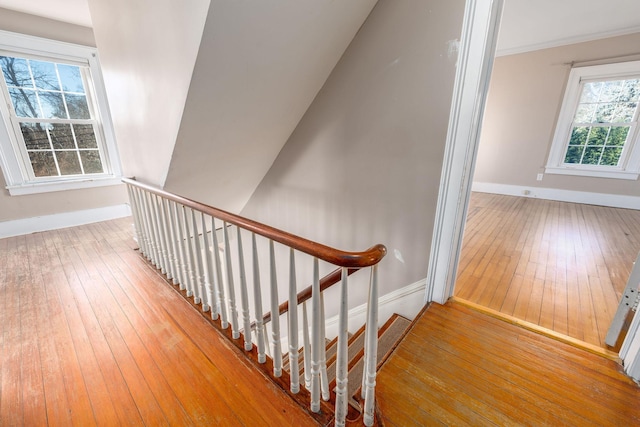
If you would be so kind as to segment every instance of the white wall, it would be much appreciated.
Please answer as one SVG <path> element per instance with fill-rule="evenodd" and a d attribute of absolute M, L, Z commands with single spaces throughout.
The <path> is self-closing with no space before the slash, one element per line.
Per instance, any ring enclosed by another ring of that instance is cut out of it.
<path fill-rule="evenodd" d="M 461 0 L 443 2 L 434 0 L 380 0 L 373 10 L 249 201 L 241 214 L 344 250 L 362 250 L 376 243 L 384 243 L 390 252 L 381 265 L 380 296 L 422 279 L 426 274 L 451 102 L 457 54 L 450 48 L 460 36 L 465 2 Z M 365 301 L 364 289 L 353 286 L 349 306 L 357 305 Z M 334 308 L 328 306 L 329 316 Z"/>
<path fill-rule="evenodd" d="M 6 222 L 0 229 L 11 228 L 9 221 L 25 219 L 70 212 L 83 211 L 104 208 L 123 204 L 127 202 L 127 194 L 123 185 L 49 193 L 15 196 L 10 196 L 3 178 L 0 173 L 0 222 Z M 88 46 L 95 46 L 92 29 L 13 11 L 0 8 L 0 30 L 8 31 Z"/>
<path fill-rule="evenodd" d="M 185 0 L 181 1 L 159 0 L 89 0 L 89 4 L 96 42 L 99 52 L 124 174 L 160 186 L 164 184 L 169 166 L 209 5 L 209 0 Z"/>
<path fill-rule="evenodd" d="M 209 12 L 166 184 L 168 190 L 234 212 L 240 211 L 264 175 L 375 4 L 376 0 L 331 1 L 327 0 L 280 0 L 264 1 L 213 0 Z"/>

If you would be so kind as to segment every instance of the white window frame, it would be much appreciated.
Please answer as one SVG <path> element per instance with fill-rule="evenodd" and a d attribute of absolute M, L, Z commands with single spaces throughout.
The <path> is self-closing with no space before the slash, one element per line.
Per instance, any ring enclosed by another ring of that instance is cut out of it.
<path fill-rule="evenodd" d="M 626 62 L 573 68 L 570 73 L 553 139 L 545 172 L 551 174 L 573 175 L 632 180 L 637 180 L 640 174 L 640 135 L 638 123 L 639 108 L 634 118 L 634 124 L 631 125 L 628 138 L 626 143 L 618 166 L 587 165 L 577 164 L 565 164 L 564 161 L 572 129 L 573 121 L 581 94 L 582 87 L 581 82 L 587 80 L 602 79 L 611 80 L 633 76 L 640 76 L 640 61 Z"/>
<path fill-rule="evenodd" d="M 7 188 L 11 195 L 19 195 L 121 184 L 122 174 L 119 157 L 100 66 L 96 48 L 45 39 L 16 33 L 0 31 L 0 50 L 5 55 L 40 57 L 52 61 L 57 60 L 88 65 L 91 76 L 91 85 L 87 89 L 92 96 L 103 143 L 100 147 L 105 173 L 78 176 L 44 177 L 34 178 L 22 152 L 17 145 L 19 141 L 10 119 L 9 106 L 0 101 L 0 113 L 2 117 L 0 127 L 0 164 Z"/>

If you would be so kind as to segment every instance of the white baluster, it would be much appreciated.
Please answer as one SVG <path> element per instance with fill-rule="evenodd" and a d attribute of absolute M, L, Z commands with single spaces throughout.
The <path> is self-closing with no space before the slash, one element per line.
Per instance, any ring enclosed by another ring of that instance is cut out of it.
<path fill-rule="evenodd" d="M 205 279 L 207 303 L 209 304 L 211 311 L 211 316 L 213 320 L 218 320 L 218 302 L 216 302 L 213 289 L 214 285 L 213 263 L 210 243 L 207 237 L 205 216 L 202 212 L 200 216 L 201 220 L 201 224 L 203 231 L 203 255 L 205 259 L 205 273 L 206 271 Z M 212 234 L 215 234 L 215 228 L 212 228 Z"/>
<path fill-rule="evenodd" d="M 326 363 L 326 343 L 325 318 L 324 299 L 324 295 L 322 292 L 320 295 L 320 307 L 321 305 L 320 314 L 321 317 L 320 322 L 320 326 L 321 330 L 320 335 L 322 344 L 320 348 L 320 366 L 321 388 L 322 400 L 328 401 L 330 397 L 329 386 Z"/>
<path fill-rule="evenodd" d="M 311 389 L 311 349 L 309 331 L 309 327 L 307 305 L 306 301 L 302 304 L 303 316 L 303 356 L 304 370 L 305 388 L 310 391 Z"/>
<path fill-rule="evenodd" d="M 161 272 L 166 275 L 170 274 L 168 268 L 168 257 L 166 247 L 166 243 L 164 239 L 163 227 L 163 223 L 159 207 L 158 197 L 154 194 L 150 194 L 152 210 L 155 223 L 155 228 L 157 232 L 158 246 L 160 253 L 159 259 Z"/>
<path fill-rule="evenodd" d="M 310 408 L 312 412 L 320 412 L 320 391 L 321 387 L 320 370 L 321 345 L 323 345 L 321 338 L 321 317 L 320 313 L 321 309 L 319 275 L 318 259 L 314 257 L 313 266 L 312 301 L 311 336 L 311 403 Z"/>
<path fill-rule="evenodd" d="M 280 325 L 279 304 L 276 269 L 274 246 L 274 242 L 270 240 L 269 242 L 270 266 L 270 289 L 271 322 L 272 338 L 271 342 L 274 376 L 279 378 L 282 374 L 282 356 L 280 336 Z"/>
<path fill-rule="evenodd" d="M 298 333 L 298 318 L 297 295 L 297 287 L 294 249 L 290 247 L 289 291 L 289 309 L 287 313 L 288 321 L 289 349 L 290 383 L 290 389 L 293 394 L 298 393 L 300 389 L 299 374 L 299 370 Z"/>
<path fill-rule="evenodd" d="M 161 201 L 163 217 L 163 221 L 166 232 L 168 252 L 169 269 L 171 273 L 171 277 L 173 285 L 179 283 L 179 276 L 177 256 L 176 246 L 175 231 L 172 226 L 172 222 L 170 212 L 168 206 L 169 200 L 162 198 Z"/>
<path fill-rule="evenodd" d="M 179 265 L 180 281 L 180 290 L 185 290 L 189 280 L 188 276 L 187 265 L 188 263 L 185 251 L 185 238 L 183 230 L 183 225 L 181 219 L 181 210 L 177 202 L 172 202 L 173 212 L 172 219 L 176 233 Z"/>
<path fill-rule="evenodd" d="M 141 229 L 139 221 L 138 212 L 138 208 L 137 203 L 133 196 L 132 189 L 131 185 L 126 184 L 127 191 L 130 203 L 130 207 L 132 212 L 132 216 L 134 221 L 134 225 L 135 231 L 134 239 L 138 244 L 141 253 L 145 253 Z"/>
<path fill-rule="evenodd" d="M 141 204 L 137 195 L 137 188 L 128 184 L 127 185 L 129 192 L 132 210 L 134 213 L 134 218 L 136 221 L 136 233 L 141 253 L 148 259 L 149 246 L 148 238 L 146 234 L 146 227 L 144 219 L 143 207 Z"/>
<path fill-rule="evenodd" d="M 335 416 L 335 425 L 340 427 L 345 426 L 347 411 L 348 395 L 347 397 L 348 381 L 348 286 L 347 282 L 348 278 L 348 269 L 343 267 L 342 270 L 342 277 L 340 291 L 338 334 L 336 368 L 336 393 Z"/>
<path fill-rule="evenodd" d="M 377 265 L 372 266 L 368 303 L 367 318 L 367 322 L 365 330 L 367 347 L 365 350 L 365 363 L 363 375 L 363 396 L 365 400 L 364 409 L 363 421 L 366 426 L 373 426 L 374 418 L 375 390 L 376 381 L 378 333 L 378 284 Z"/>
<path fill-rule="evenodd" d="M 264 330 L 262 302 L 260 279 L 259 264 L 255 233 L 252 233 L 252 247 L 253 269 L 253 277 L 254 303 L 256 316 L 255 325 L 256 336 L 258 351 L 258 363 L 265 363 L 266 359 L 265 350 L 265 335 Z"/>
<path fill-rule="evenodd" d="M 192 238 L 188 220 L 187 207 L 181 205 L 182 210 L 181 221 L 182 222 L 184 239 L 183 238 L 184 252 L 186 256 L 187 275 L 186 292 L 187 297 L 194 295 L 195 281 L 195 274 L 194 267 L 195 263 L 192 245 L 191 242 Z"/>
<path fill-rule="evenodd" d="M 246 275 L 242 242 L 241 235 L 241 228 L 236 227 L 237 232 L 238 248 L 239 273 L 240 277 L 241 305 L 244 334 L 244 347 L 246 351 L 250 351 L 252 348 L 251 333 L 251 323 L 249 311 L 248 294 L 246 279 Z"/>
<path fill-rule="evenodd" d="M 227 313 L 225 301 L 224 285 L 220 255 L 220 249 L 217 237 L 217 231 L 215 225 L 215 220 L 212 216 L 211 223 L 212 231 L 213 251 L 215 266 L 216 282 L 215 286 L 217 298 L 217 301 L 219 305 L 217 310 L 220 314 L 221 324 L 221 329 L 226 329 L 229 325 L 227 317 Z"/>
<path fill-rule="evenodd" d="M 194 301 L 196 304 L 203 303 L 202 310 L 207 312 L 208 308 L 204 301 L 204 271 L 202 259 L 201 240 L 196 218 L 195 210 L 191 209 L 191 222 L 193 230 L 193 250 L 195 258 L 196 283 L 194 295 Z"/>
<path fill-rule="evenodd" d="M 198 222 L 196 218 L 195 210 L 191 209 L 191 222 L 193 225 L 193 249 L 196 259 L 196 280 L 197 284 L 196 289 L 196 296 L 193 300 L 197 303 L 202 302 L 202 311 L 209 311 L 209 305 L 205 300 L 205 286 L 206 288 L 204 265 L 202 259 L 203 254 L 202 251 L 202 243 L 200 235 L 200 230 L 198 230 Z M 206 229 L 201 232 L 206 234 Z"/>
<path fill-rule="evenodd" d="M 232 331 L 232 339 L 238 339 L 240 335 L 238 325 L 237 309 L 235 299 L 235 292 L 232 267 L 231 250 L 229 242 L 227 222 L 223 222 L 223 232 L 225 247 L 224 254 L 225 252 L 225 267 L 227 275 L 227 283 L 228 287 L 227 292 L 230 315 L 230 320 Z"/>
<path fill-rule="evenodd" d="M 155 223 L 153 220 L 153 214 L 149 197 L 149 193 L 143 190 L 142 189 L 141 195 L 145 208 L 150 239 L 151 253 L 149 259 L 153 265 L 157 267 L 160 265 L 159 261 L 160 257 L 160 253 L 158 247 L 158 240 L 155 227 Z"/>

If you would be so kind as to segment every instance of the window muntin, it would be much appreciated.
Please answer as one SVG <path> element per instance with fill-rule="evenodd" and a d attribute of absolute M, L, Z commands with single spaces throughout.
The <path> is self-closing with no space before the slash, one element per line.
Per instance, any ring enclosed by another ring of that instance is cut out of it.
<path fill-rule="evenodd" d="M 5 93 L 9 95 L 9 109 L 19 148 L 30 167 L 30 174 L 34 179 L 77 175 L 104 174 L 104 167 L 98 143 L 100 134 L 96 131 L 97 123 L 90 94 L 85 90 L 88 73 L 87 67 L 13 56 L 0 56 L 0 66 L 2 70 Z"/>
<path fill-rule="evenodd" d="M 583 82 L 580 99 L 574 116 L 573 125 L 565 154 L 564 163 L 569 164 L 604 166 L 619 166 L 624 147 L 627 142 L 631 125 L 637 121 L 638 100 L 640 96 L 640 78 L 634 79 L 610 80 Z"/>
<path fill-rule="evenodd" d="M 96 48 L 67 43 L 0 30 L 0 56 L 31 60 L 31 68 L 35 64 L 36 71 L 52 77 L 56 72 L 57 83 L 50 85 L 37 83 L 33 81 L 16 84 L 14 90 L 20 87 L 32 89 L 27 95 L 40 102 L 38 93 L 44 94 L 45 106 L 39 104 L 34 113 L 27 113 L 28 105 L 22 104 L 20 116 L 14 113 L 15 105 L 11 98 L 3 75 L 0 79 L 0 98 L 6 102 L 0 102 L 0 166 L 7 189 L 11 195 L 17 195 L 114 185 L 121 185 L 121 168 L 105 88 Z M 23 131 L 29 134 L 31 154 L 27 150 Z M 39 167 L 34 172 L 31 160 L 32 156 Z M 56 165 L 55 160 L 62 160 L 62 171 Z"/>
<path fill-rule="evenodd" d="M 590 176 L 626 179 L 637 179 L 640 172 L 640 145 L 638 141 L 638 121 L 640 97 L 640 61 L 611 64 L 573 68 L 570 73 L 546 168 L 546 173 Z"/>

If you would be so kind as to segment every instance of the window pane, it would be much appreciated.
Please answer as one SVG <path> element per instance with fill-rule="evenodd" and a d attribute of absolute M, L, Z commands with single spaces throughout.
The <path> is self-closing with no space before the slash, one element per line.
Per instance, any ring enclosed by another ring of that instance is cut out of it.
<path fill-rule="evenodd" d="M 60 91 L 60 87 L 54 63 L 32 60 L 30 60 L 31 69 L 35 85 L 39 89 Z"/>
<path fill-rule="evenodd" d="M 102 173 L 103 169 L 98 150 L 84 150 L 79 152 L 80 154 L 85 173 L 85 174 Z"/>
<path fill-rule="evenodd" d="M 65 94 L 68 109 L 69 113 L 70 119 L 90 119 L 90 115 L 85 95 L 73 95 Z"/>
<path fill-rule="evenodd" d="M 601 165 L 612 166 L 617 166 L 622 152 L 622 147 L 605 147 L 602 156 L 600 163 Z"/>
<path fill-rule="evenodd" d="M 42 118 L 59 118 L 66 119 L 67 115 L 64 106 L 64 101 L 61 92 L 44 92 L 40 91 L 39 94 L 43 114 Z"/>
<path fill-rule="evenodd" d="M 628 123 L 632 121 L 634 116 L 637 104 L 635 103 L 623 103 L 618 105 L 614 114 L 613 114 L 611 122 L 618 123 Z"/>
<path fill-rule="evenodd" d="M 85 93 L 84 88 L 83 82 L 81 76 L 79 67 L 75 66 L 58 64 L 58 69 L 62 83 L 63 90 L 67 92 Z"/>
<path fill-rule="evenodd" d="M 598 165 L 600 160 L 600 156 L 604 147 L 589 147 L 589 146 L 585 148 L 585 152 L 581 163 L 591 165 Z"/>
<path fill-rule="evenodd" d="M 77 151 L 56 151 L 56 155 L 61 175 L 81 174 L 82 172 L 79 161 Z"/>
<path fill-rule="evenodd" d="M 594 145 L 604 145 L 610 128 L 608 127 L 592 127 L 588 138 L 587 145 L 593 146 Z"/>
<path fill-rule="evenodd" d="M 610 123 L 612 118 L 616 105 L 615 103 L 604 103 L 602 104 L 598 104 L 596 111 L 595 118 L 594 122 L 603 123 Z"/>
<path fill-rule="evenodd" d="M 622 147 L 626 141 L 628 133 L 630 128 L 628 127 L 615 127 L 611 129 L 607 142 L 607 146 L 618 146 Z"/>
<path fill-rule="evenodd" d="M 609 102 L 617 100 L 621 92 L 623 86 L 624 80 L 620 80 L 616 81 L 608 81 L 604 82 L 600 93 L 599 102 Z"/>
<path fill-rule="evenodd" d="M 568 148 L 565 158 L 564 163 L 569 164 L 579 164 L 581 160 L 582 152 L 583 154 L 584 147 L 580 146 L 572 146 Z"/>
<path fill-rule="evenodd" d="M 603 85 L 603 82 L 589 82 L 584 85 L 582 94 L 580 99 L 580 103 L 590 103 L 597 102 L 599 98 L 600 91 Z"/>
<path fill-rule="evenodd" d="M 624 85 L 619 100 L 621 102 L 629 102 L 638 101 L 640 94 L 640 79 L 636 79 L 634 80 L 627 80 Z"/>
<path fill-rule="evenodd" d="M 58 176 L 52 151 L 37 151 L 35 152 L 29 152 L 30 159 L 33 169 L 35 177 Z"/>
<path fill-rule="evenodd" d="M 574 127 L 571 136 L 569 144 L 572 145 L 585 145 L 586 143 L 589 128 L 585 127 Z"/>
<path fill-rule="evenodd" d="M 2 69 L 5 81 L 8 86 L 24 87 L 29 88 L 33 88 L 31 77 L 26 59 L 0 56 L 0 65 Z"/>
<path fill-rule="evenodd" d="M 593 119 L 597 105 L 598 104 L 582 104 L 578 106 L 575 118 L 575 123 L 589 123 L 593 122 Z"/>
<path fill-rule="evenodd" d="M 74 125 L 73 127 L 74 129 L 78 148 L 97 148 L 97 144 L 94 132 L 92 125 Z"/>
<path fill-rule="evenodd" d="M 51 128 L 49 129 L 49 133 L 54 149 L 75 149 L 75 145 L 71 129 L 71 125 L 67 124 L 51 124 Z"/>
<path fill-rule="evenodd" d="M 9 91 L 14 109 L 15 113 L 19 117 L 39 118 L 42 117 L 38 103 L 35 91 L 30 89 L 19 89 L 11 88 Z"/>
<path fill-rule="evenodd" d="M 20 123 L 21 131 L 27 150 L 50 149 L 49 139 L 46 132 L 47 124 L 39 123 Z"/>

